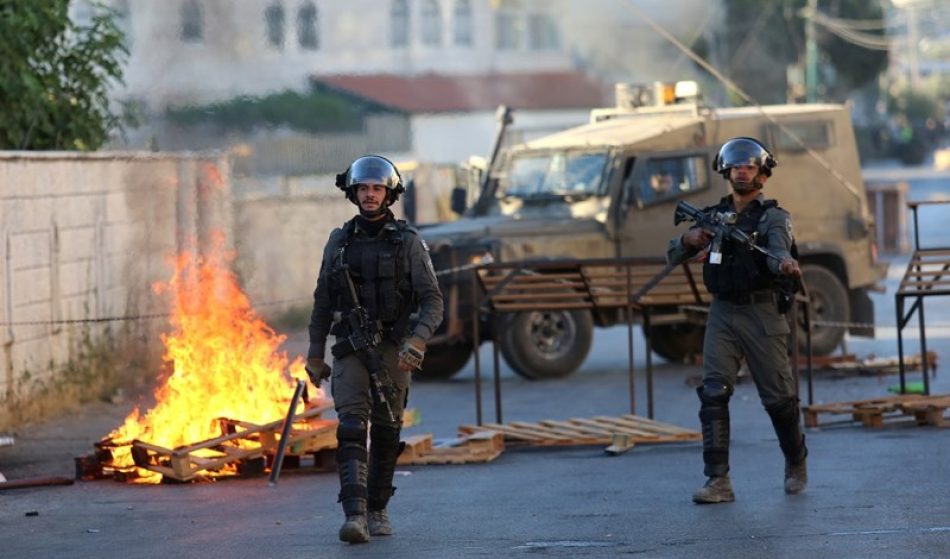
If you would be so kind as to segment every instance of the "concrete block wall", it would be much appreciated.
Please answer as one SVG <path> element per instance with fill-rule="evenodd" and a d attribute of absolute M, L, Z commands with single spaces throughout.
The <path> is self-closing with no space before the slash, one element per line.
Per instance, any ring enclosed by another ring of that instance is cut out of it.
<path fill-rule="evenodd" d="M 302 177 L 287 177 L 287 188 L 276 194 L 235 200 L 235 244 L 237 251 L 236 270 L 250 299 L 262 316 L 273 318 L 290 309 L 310 306 L 324 247 L 331 231 L 353 217 L 357 210 L 334 185 L 334 175 Z"/>
<path fill-rule="evenodd" d="M 266 319 L 272 320 L 287 311 L 310 307 L 324 247 L 331 231 L 355 216 L 357 209 L 335 186 L 335 174 L 280 177 L 281 188 L 260 190 L 259 179 L 234 176 L 233 180 L 235 192 L 260 191 L 261 195 L 234 197 L 235 246 L 237 255 L 235 268 L 244 288 L 256 310 Z M 403 217 L 403 204 L 401 200 L 391 208 L 398 219 Z"/>
<path fill-rule="evenodd" d="M 210 241 L 210 230 L 220 228 L 231 238 L 230 182 L 227 160 L 215 154 L 79 153 L 0 152 L 0 343 L 0 430 L 38 418 L 56 406 L 52 402 L 91 398 L 111 380 L 103 369 L 116 365 L 114 355 L 102 355 L 83 366 L 79 363 L 92 351 L 110 351 L 135 344 L 139 365 L 157 369 L 158 337 L 168 320 L 157 319 L 90 321 L 108 317 L 139 316 L 166 312 L 166 301 L 153 293 L 152 285 L 171 276 L 167 256 L 188 248 L 203 250 Z"/>

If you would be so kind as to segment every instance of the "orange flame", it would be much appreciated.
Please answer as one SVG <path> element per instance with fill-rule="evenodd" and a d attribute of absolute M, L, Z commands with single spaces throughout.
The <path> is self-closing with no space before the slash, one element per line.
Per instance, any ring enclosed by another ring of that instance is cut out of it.
<path fill-rule="evenodd" d="M 277 349 L 286 337 L 279 335 L 258 317 L 228 266 L 234 254 L 223 250 L 224 236 L 217 232 L 210 253 L 201 259 L 189 252 L 180 253 L 174 260 L 175 271 L 169 282 L 156 284 L 154 290 L 172 296 L 171 333 L 160 335 L 166 350 L 162 359 L 168 364 L 168 371 L 155 391 L 156 404 L 143 414 L 137 407 L 109 437 L 119 447 L 113 450 L 113 466 L 120 468 L 133 468 L 129 444 L 136 439 L 170 449 L 211 439 L 222 435 L 216 419 L 223 417 L 261 424 L 281 419 L 286 414 L 296 378 L 306 379 L 303 362 L 299 357 L 288 364 L 288 357 Z M 158 483 L 160 475 L 139 468 L 140 481 Z"/>

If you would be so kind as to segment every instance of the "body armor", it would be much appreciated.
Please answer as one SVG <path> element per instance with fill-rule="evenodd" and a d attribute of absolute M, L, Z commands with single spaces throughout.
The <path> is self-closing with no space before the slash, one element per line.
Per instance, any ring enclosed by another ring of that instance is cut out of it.
<path fill-rule="evenodd" d="M 334 268 L 345 263 L 356 287 L 361 304 L 367 311 L 371 320 L 377 321 L 384 336 L 398 342 L 408 334 L 409 318 L 413 305 L 413 293 L 408 275 L 408 263 L 404 238 L 404 233 L 408 227 L 403 221 L 391 220 L 386 223 L 378 235 L 371 237 L 357 227 L 354 218 L 344 226 L 345 235 L 334 262 Z M 334 310 L 345 314 L 350 310 L 344 290 L 334 273 L 330 287 Z M 339 337 L 347 335 L 345 323 L 336 323 L 330 332 Z"/>
<path fill-rule="evenodd" d="M 766 255 L 737 245 L 728 239 L 724 239 L 721 246 L 722 260 L 720 264 L 703 263 L 703 282 L 710 293 L 721 296 L 775 288 L 774 274 L 768 268 Z M 778 207 L 776 200 L 766 200 L 760 203 L 755 203 L 744 212 L 738 214 L 735 226 L 750 236 L 755 233 L 759 222 L 769 208 Z M 705 208 L 704 212 L 711 210 L 725 212 L 732 211 L 728 197 L 724 197 L 717 206 Z M 765 247 L 768 239 L 762 237 L 755 242 L 759 245 Z"/>

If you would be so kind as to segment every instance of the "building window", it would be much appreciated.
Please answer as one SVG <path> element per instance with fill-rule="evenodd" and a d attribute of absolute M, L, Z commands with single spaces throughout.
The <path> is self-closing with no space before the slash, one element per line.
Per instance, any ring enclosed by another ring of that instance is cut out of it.
<path fill-rule="evenodd" d="M 179 31 L 181 40 L 185 42 L 201 42 L 203 38 L 203 24 L 201 7 L 196 0 L 185 0 L 180 9 L 180 24 Z"/>
<path fill-rule="evenodd" d="M 456 0 L 454 8 L 454 15 L 453 19 L 454 31 L 454 41 L 457 46 L 470 46 L 473 44 L 472 21 L 472 12 L 470 0 Z"/>
<path fill-rule="evenodd" d="M 318 16 L 317 9 L 312 2 L 306 1 L 298 11 L 297 18 L 297 25 L 298 41 L 301 48 L 311 50 L 315 50 L 319 48 L 318 25 Z"/>
<path fill-rule="evenodd" d="M 279 2 L 274 2 L 265 9 L 265 16 L 267 39 L 270 45 L 278 49 L 282 49 L 284 44 L 285 26 L 285 15 L 283 5 Z"/>
<path fill-rule="evenodd" d="M 409 9 L 407 0 L 393 0 L 391 7 L 391 46 L 399 48 L 407 46 L 409 41 L 410 19 Z"/>
<path fill-rule="evenodd" d="M 532 50 L 556 50 L 560 48 L 560 36 L 556 21 L 548 14 L 532 14 L 529 19 L 529 45 Z"/>
<path fill-rule="evenodd" d="M 422 37 L 422 44 L 430 46 L 439 46 L 442 41 L 442 30 L 441 11 L 437 0 L 424 0 L 421 11 Z"/>
<path fill-rule="evenodd" d="M 517 2 L 507 2 L 498 9 L 495 14 L 496 35 L 495 36 L 495 45 L 498 50 L 517 50 L 522 48 L 524 44 L 524 22 L 523 13 Z"/>

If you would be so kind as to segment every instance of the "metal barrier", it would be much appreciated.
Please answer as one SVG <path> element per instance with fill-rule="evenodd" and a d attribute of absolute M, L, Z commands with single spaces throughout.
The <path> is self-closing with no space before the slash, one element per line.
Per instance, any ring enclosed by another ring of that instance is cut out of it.
<path fill-rule="evenodd" d="M 906 394 L 906 384 L 903 339 L 903 329 L 917 311 L 922 360 L 921 364 L 924 394 L 930 394 L 929 379 L 929 370 L 923 299 L 930 296 L 941 296 L 950 295 L 950 247 L 928 248 L 921 248 L 919 231 L 918 210 L 920 206 L 929 205 L 948 204 L 950 201 L 913 201 L 906 203 L 913 213 L 914 231 L 914 252 L 895 295 L 900 385 L 900 394 Z M 915 300 L 905 314 L 905 301 L 908 297 Z"/>
<path fill-rule="evenodd" d="M 666 264 L 663 258 L 574 259 L 484 264 L 476 267 L 472 278 L 475 310 L 472 314 L 475 350 L 475 390 L 477 422 L 482 425 L 481 360 L 479 355 L 481 319 L 487 314 L 493 327 L 493 335 L 498 337 L 497 314 L 527 311 L 589 310 L 593 313 L 622 310 L 627 327 L 630 412 L 636 414 L 635 371 L 633 345 L 633 326 L 635 314 L 640 315 L 646 347 L 646 376 L 648 417 L 652 419 L 654 414 L 652 352 L 650 329 L 656 318 L 666 322 L 680 322 L 688 320 L 681 311 L 683 307 L 707 306 L 712 298 L 701 282 L 697 282 L 693 267 L 701 267 L 701 263 Z M 498 343 L 493 343 L 493 377 L 496 423 L 503 423 Z M 804 309 L 808 348 L 809 402 L 812 398 L 810 335 L 810 316 L 807 296 L 798 299 Z M 797 341 L 793 335 L 794 353 L 794 372 L 797 386 L 798 372 Z M 793 313 L 792 319 L 797 321 L 797 315 Z"/>

